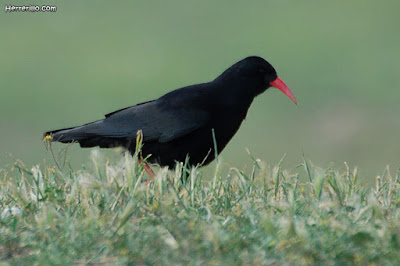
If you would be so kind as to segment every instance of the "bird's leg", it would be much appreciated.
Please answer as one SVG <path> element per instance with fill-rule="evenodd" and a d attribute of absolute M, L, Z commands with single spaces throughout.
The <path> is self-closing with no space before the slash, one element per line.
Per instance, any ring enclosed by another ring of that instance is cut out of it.
<path fill-rule="evenodd" d="M 144 164 L 144 168 L 146 172 L 150 175 L 153 180 L 155 179 L 155 174 L 148 164 L 145 161 Z M 138 159 L 138 163 L 142 165 L 143 165 L 143 163 L 141 159 L 139 157 Z"/>

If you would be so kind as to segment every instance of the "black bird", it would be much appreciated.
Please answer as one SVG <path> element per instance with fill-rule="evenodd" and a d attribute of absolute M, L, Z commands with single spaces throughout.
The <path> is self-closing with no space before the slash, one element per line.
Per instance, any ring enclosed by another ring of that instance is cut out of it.
<path fill-rule="evenodd" d="M 221 152 L 240 127 L 254 98 L 272 86 L 280 90 L 297 104 L 295 97 L 288 87 L 278 76 L 273 66 L 261 57 L 251 56 L 238 62 L 226 70 L 213 81 L 181 88 L 168 93 L 158 99 L 142 103 L 107 114 L 104 119 L 80 126 L 45 132 L 43 137 L 47 140 L 65 143 L 78 142 L 81 147 L 95 147 L 108 148 L 121 146 L 129 150 L 132 155 L 135 151 L 137 133 L 141 129 L 143 136 L 143 144 L 142 153 L 144 157 L 150 156 L 147 161 L 165 166 L 173 167 L 177 161 L 184 162 L 188 155 L 190 165 L 201 164 L 205 165 L 211 162 L 215 157 L 213 135 L 215 136 L 217 151 Z M 146 165 L 146 171 L 150 173 L 151 169 Z"/>

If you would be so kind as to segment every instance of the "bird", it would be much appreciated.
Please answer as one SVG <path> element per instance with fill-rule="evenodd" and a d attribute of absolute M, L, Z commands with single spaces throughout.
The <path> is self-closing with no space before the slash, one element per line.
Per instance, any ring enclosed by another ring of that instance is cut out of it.
<path fill-rule="evenodd" d="M 141 103 L 106 114 L 105 118 L 79 126 L 48 131 L 43 134 L 44 139 L 51 142 L 71 143 L 78 142 L 82 148 L 99 146 L 101 148 L 123 147 L 133 155 L 136 150 L 138 132 L 142 133 L 142 144 L 141 151 L 143 158 L 147 158 L 144 163 L 146 172 L 154 179 L 154 173 L 146 162 L 173 168 L 177 162 L 188 162 L 190 166 L 198 165 L 203 166 L 208 164 L 214 160 L 217 153 L 221 153 L 238 130 L 246 116 L 250 106 L 255 98 L 269 88 L 274 87 L 281 91 L 297 105 L 296 98 L 290 89 L 278 76 L 273 66 L 260 56 L 249 56 L 232 65 L 212 81 L 184 87 L 172 91 L 156 99 Z M 139 164 L 143 162 L 139 159 Z"/>

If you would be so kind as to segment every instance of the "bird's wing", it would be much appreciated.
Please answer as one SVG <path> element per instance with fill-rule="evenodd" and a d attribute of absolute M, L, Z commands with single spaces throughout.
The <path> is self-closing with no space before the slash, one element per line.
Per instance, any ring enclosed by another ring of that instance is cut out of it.
<path fill-rule="evenodd" d="M 153 101 L 148 101 L 137 104 L 135 106 L 131 106 L 120 109 L 107 114 L 104 116 L 107 118 L 115 114 L 130 108 L 137 107 L 141 105 L 143 105 L 154 102 L 156 100 L 151 100 Z"/>
<path fill-rule="evenodd" d="M 206 111 L 195 109 L 187 104 L 174 106 L 163 104 L 156 100 L 126 108 L 120 110 L 106 115 L 105 119 L 89 125 L 84 129 L 85 133 L 92 134 L 99 136 L 113 138 L 135 138 L 137 134 L 138 130 L 142 130 L 144 141 L 158 141 L 162 143 L 181 137 L 202 127 L 209 121 L 209 116 Z"/>

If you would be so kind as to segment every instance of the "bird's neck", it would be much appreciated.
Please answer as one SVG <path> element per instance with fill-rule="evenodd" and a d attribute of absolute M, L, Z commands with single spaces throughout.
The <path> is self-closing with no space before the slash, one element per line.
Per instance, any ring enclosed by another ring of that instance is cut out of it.
<path fill-rule="evenodd" d="M 248 108 L 258 94 L 254 94 L 254 86 L 258 86 L 256 84 L 246 83 L 239 80 L 233 80 L 227 83 L 225 82 L 218 82 L 218 84 L 214 90 L 215 96 L 214 96 L 218 103 L 222 103 L 227 106 L 239 106 Z"/>

